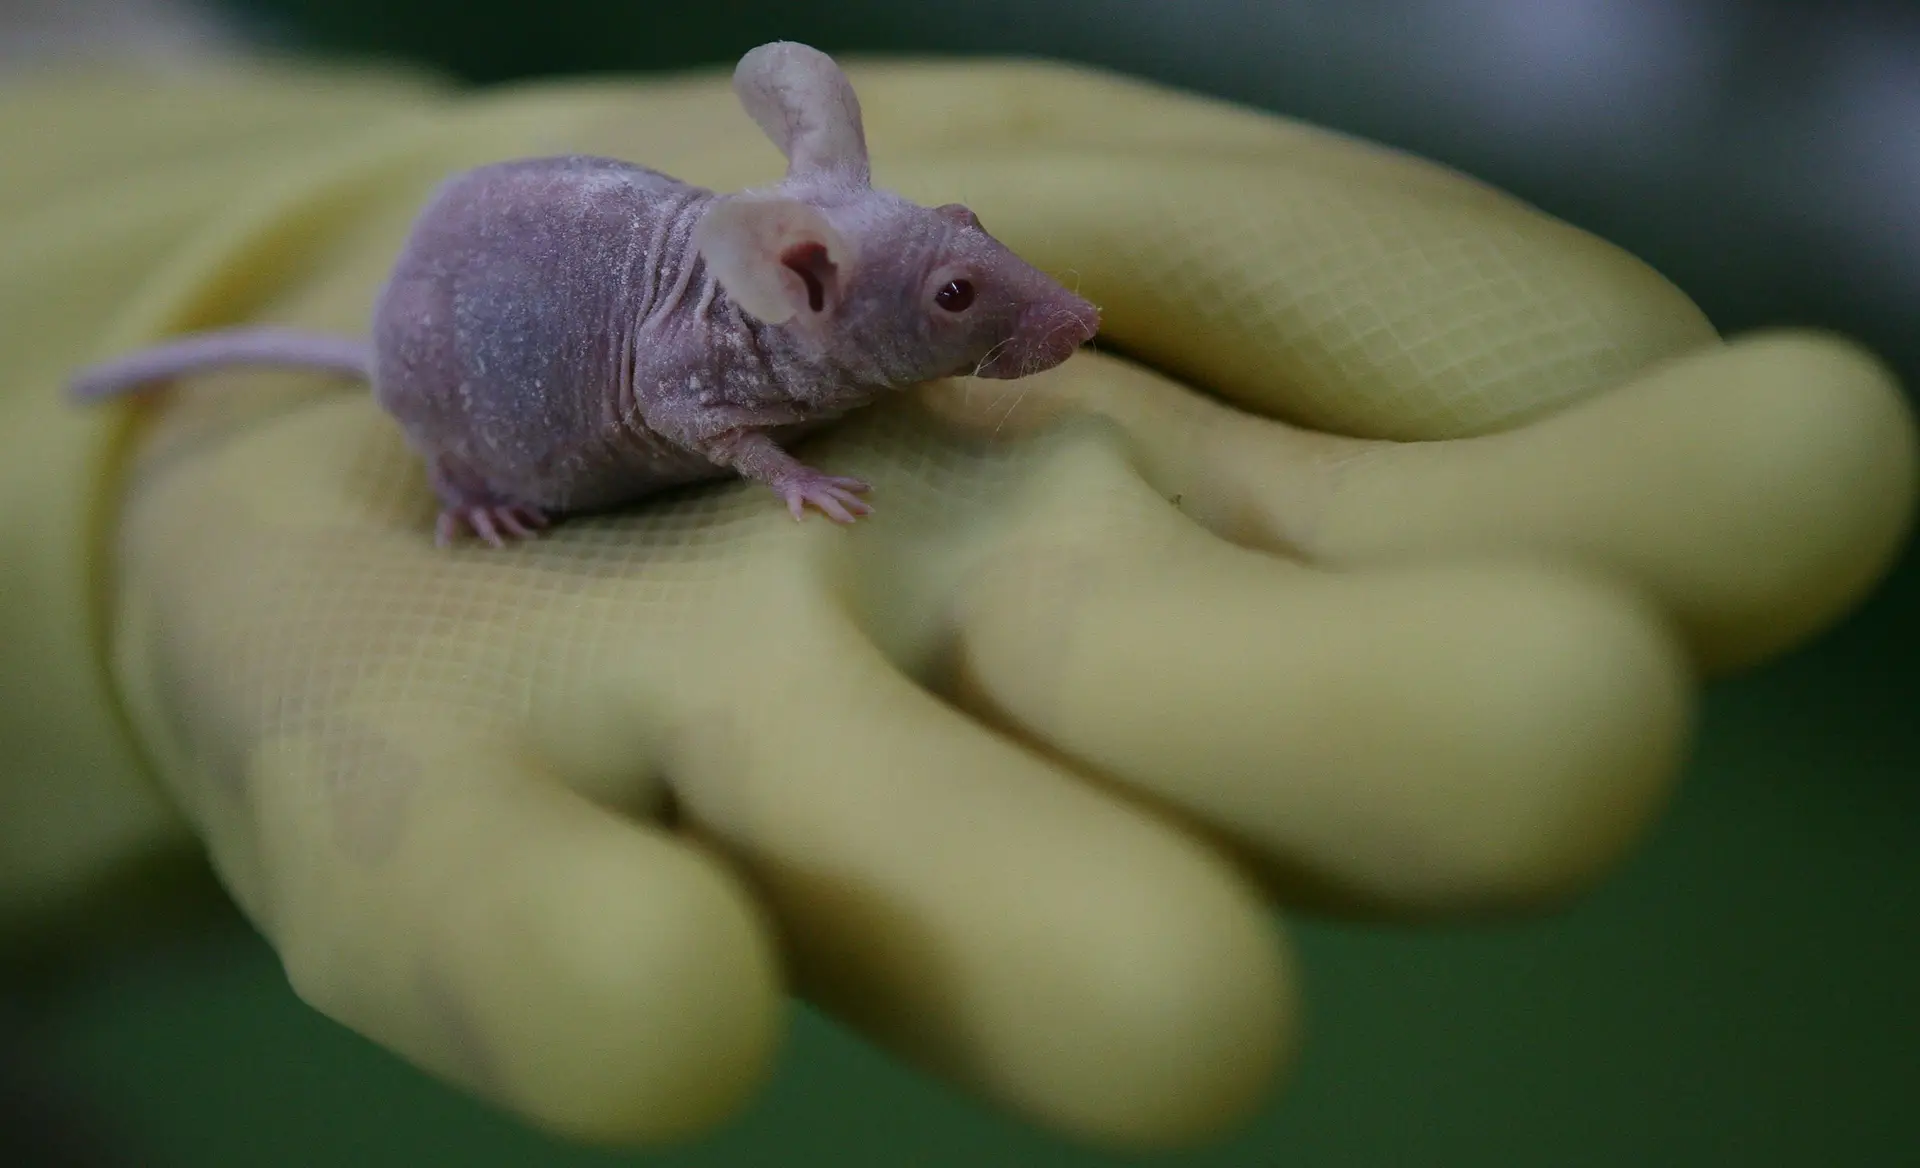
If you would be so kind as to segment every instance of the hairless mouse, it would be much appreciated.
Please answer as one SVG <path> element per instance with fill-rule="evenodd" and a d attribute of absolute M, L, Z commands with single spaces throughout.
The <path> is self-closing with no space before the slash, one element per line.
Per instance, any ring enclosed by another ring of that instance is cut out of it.
<path fill-rule="evenodd" d="M 861 111 L 850 81 L 824 52 L 781 41 L 748 51 L 732 74 L 735 95 L 789 161 L 785 177 L 766 187 L 721 195 L 632 163 L 582 154 L 488 163 L 448 179 L 426 200 L 374 305 L 368 340 L 269 326 L 224 328 L 178 338 L 80 371 L 68 388 L 77 400 L 103 399 L 191 373 L 244 365 L 304 368 L 363 378 L 425 464 L 440 507 L 435 536 L 443 545 L 466 530 L 496 546 L 533 535 L 564 515 L 622 506 L 665 488 L 734 474 L 769 486 L 798 520 L 810 505 L 840 524 L 870 512 L 867 483 L 814 470 L 785 450 L 790 441 L 894 390 L 945 376 L 1017 379 L 1058 365 L 1099 331 L 1098 309 L 1016 256 L 959 203 L 927 208 L 872 185 Z"/>

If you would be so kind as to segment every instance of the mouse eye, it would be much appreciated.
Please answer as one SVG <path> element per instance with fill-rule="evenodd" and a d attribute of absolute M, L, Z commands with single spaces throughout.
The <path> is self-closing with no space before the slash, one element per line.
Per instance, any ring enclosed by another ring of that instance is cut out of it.
<path fill-rule="evenodd" d="M 957 313 L 963 311 L 974 301 L 974 287 L 968 280 L 956 279 L 943 286 L 935 296 L 936 303 L 945 311 Z"/>

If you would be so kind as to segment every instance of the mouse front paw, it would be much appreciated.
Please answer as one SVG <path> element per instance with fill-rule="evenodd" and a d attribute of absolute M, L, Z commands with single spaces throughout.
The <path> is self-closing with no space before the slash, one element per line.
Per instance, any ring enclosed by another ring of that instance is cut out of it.
<path fill-rule="evenodd" d="M 834 476 L 803 466 L 783 475 L 771 484 L 773 490 L 782 497 L 796 521 L 803 518 L 809 504 L 837 523 L 848 524 L 855 522 L 858 517 L 872 513 L 872 506 L 857 497 L 871 489 L 869 484 L 860 479 Z"/>

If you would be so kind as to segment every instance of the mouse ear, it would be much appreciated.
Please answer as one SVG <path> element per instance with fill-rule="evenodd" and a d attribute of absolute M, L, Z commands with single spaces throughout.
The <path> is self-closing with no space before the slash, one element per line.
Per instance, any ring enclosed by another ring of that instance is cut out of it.
<path fill-rule="evenodd" d="M 732 85 L 743 107 L 789 160 L 788 176 L 836 170 L 863 186 L 871 181 L 860 106 L 850 82 L 830 56 L 808 46 L 792 42 L 772 42 L 749 51 L 737 64 Z"/>
<path fill-rule="evenodd" d="M 694 245 L 728 296 L 747 313 L 769 324 L 782 324 L 796 316 L 821 315 L 844 300 L 856 258 L 850 245 L 814 206 L 794 199 L 753 195 L 736 195 L 717 198 L 699 220 L 694 233 Z"/>

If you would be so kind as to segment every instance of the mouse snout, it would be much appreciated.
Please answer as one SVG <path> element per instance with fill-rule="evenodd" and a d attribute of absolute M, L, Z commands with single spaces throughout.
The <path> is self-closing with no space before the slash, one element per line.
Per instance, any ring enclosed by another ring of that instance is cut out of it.
<path fill-rule="evenodd" d="M 1057 295 L 1033 301 L 1024 308 L 1017 320 L 1012 335 L 991 358 L 979 367 L 976 375 L 983 378 L 1014 379 L 1045 371 L 1063 363 L 1081 346 L 1097 335 L 1101 324 L 1099 310 L 1092 304 L 1064 290 Z"/>

